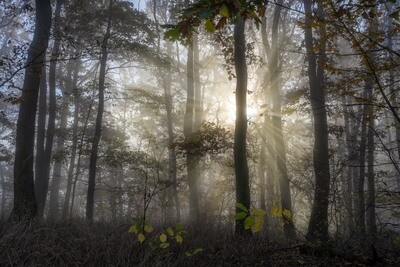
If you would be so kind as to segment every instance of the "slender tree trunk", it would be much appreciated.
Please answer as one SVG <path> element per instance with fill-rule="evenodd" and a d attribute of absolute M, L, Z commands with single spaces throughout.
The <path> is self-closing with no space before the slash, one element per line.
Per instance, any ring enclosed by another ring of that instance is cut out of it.
<path fill-rule="evenodd" d="M 36 148 L 35 171 L 36 176 L 35 183 L 35 195 L 38 209 L 37 213 L 37 217 L 40 218 L 43 216 L 45 197 L 44 198 L 41 196 L 46 195 L 45 188 L 45 170 L 46 166 L 45 157 L 45 149 L 46 127 L 47 101 L 47 94 L 46 67 L 43 67 L 39 90 L 38 111 L 37 133 L 36 142 Z"/>
<path fill-rule="evenodd" d="M 279 0 L 275 8 L 272 28 L 271 49 L 269 59 L 269 68 L 271 73 L 270 78 L 270 88 L 272 96 L 273 107 L 272 108 L 273 113 L 272 117 L 273 133 L 275 148 L 277 164 L 277 177 L 279 182 L 281 197 L 281 201 L 282 211 L 288 211 L 289 216 L 282 214 L 282 216 L 284 223 L 284 230 L 285 234 L 288 239 L 295 239 L 296 234 L 292 218 L 292 208 L 290 188 L 290 183 L 288 175 L 286 160 L 286 148 L 284 142 L 282 127 L 282 117 L 281 104 L 282 100 L 281 93 L 281 70 L 279 66 L 280 56 L 278 48 L 279 43 L 278 30 L 280 19 L 283 0 Z"/>
<path fill-rule="evenodd" d="M 2 222 L 5 216 L 6 198 L 6 185 L 3 167 L 3 166 L 0 162 L 0 169 L 1 187 L 1 196 L 2 194 L 1 201 L 0 218 L 0 222 Z"/>
<path fill-rule="evenodd" d="M 326 37 L 325 26 L 321 25 L 319 29 L 320 43 L 318 44 L 319 50 L 317 63 L 317 56 L 314 50 L 316 46 L 313 41 L 312 24 L 312 0 L 304 0 L 304 5 L 306 14 L 305 23 L 306 27 L 305 32 L 305 39 L 308 61 L 308 71 L 311 103 L 314 122 L 314 142 L 313 157 L 315 177 L 315 189 L 314 198 L 309 225 L 307 235 L 307 239 L 312 240 L 316 240 L 325 242 L 329 239 L 328 228 L 328 214 L 330 178 L 329 161 L 328 136 L 328 129 L 324 87 L 324 73 L 325 55 Z M 318 1 L 318 15 L 323 17 L 322 8 L 322 3 Z"/>
<path fill-rule="evenodd" d="M 11 216 L 12 220 L 19 220 L 25 218 L 31 218 L 35 216 L 37 212 L 37 206 L 35 196 L 33 166 L 34 158 L 35 120 L 37 108 L 39 86 L 41 78 L 41 73 L 47 49 L 51 26 L 51 17 L 52 13 L 50 0 L 36 0 L 36 15 L 34 36 L 28 51 L 28 56 L 21 99 L 17 124 L 17 130 L 14 169 L 14 207 Z"/>
<path fill-rule="evenodd" d="M 375 201 L 375 184 L 374 161 L 374 153 L 375 149 L 374 132 L 374 126 L 375 128 L 373 114 L 371 113 L 370 115 L 367 134 L 367 144 L 368 152 L 367 159 L 368 165 L 367 170 L 368 190 L 366 206 L 367 218 L 367 227 L 369 235 L 375 236 L 377 232 L 376 222 Z"/>
<path fill-rule="evenodd" d="M 187 92 L 186 109 L 184 119 L 184 131 L 185 141 L 189 147 L 186 152 L 186 164 L 188 176 L 189 196 L 189 211 L 191 220 L 195 222 L 199 219 L 200 215 L 199 216 L 198 194 L 196 176 L 196 146 L 197 144 L 194 139 L 193 132 L 194 103 L 194 60 L 193 47 L 189 45 L 188 49 L 187 68 Z"/>
<path fill-rule="evenodd" d="M 111 15 L 109 15 L 107 23 L 107 27 L 105 36 L 102 45 L 102 53 L 100 65 L 99 81 L 98 107 L 95 127 L 95 131 L 92 142 L 92 146 L 90 156 L 89 174 L 88 185 L 87 197 L 86 210 L 86 219 L 93 222 L 94 204 L 94 196 L 95 188 L 96 172 L 98 153 L 98 148 L 101 136 L 103 114 L 104 110 L 104 90 L 105 84 L 106 68 L 108 56 L 108 49 L 107 47 L 110 36 L 111 28 Z M 112 0 L 109 7 L 110 12 L 112 8 Z"/>
<path fill-rule="evenodd" d="M 236 118 L 234 140 L 234 157 L 236 192 L 236 202 L 241 204 L 248 208 L 250 207 L 250 197 L 249 174 L 248 168 L 246 146 L 247 124 L 247 74 L 246 53 L 245 30 L 245 23 L 244 19 L 240 17 L 234 28 L 234 58 L 237 81 L 236 86 Z M 249 231 L 245 231 L 243 220 L 237 220 L 235 227 L 235 235 L 246 235 L 252 233 Z M 241 210 L 237 209 L 238 213 Z"/>
<path fill-rule="evenodd" d="M 167 115 L 168 139 L 169 143 L 170 144 L 168 148 L 169 156 L 169 166 L 168 171 L 169 175 L 169 179 L 173 184 L 173 194 L 175 205 L 176 212 L 176 216 L 177 222 L 181 220 L 180 208 L 180 204 L 178 192 L 177 187 L 177 170 L 176 153 L 175 146 L 171 145 L 175 143 L 175 135 L 173 129 L 173 100 L 171 90 L 172 81 L 171 80 L 171 76 L 172 74 L 170 66 L 169 66 L 166 74 L 164 78 L 164 93 L 165 103 Z M 172 49 L 172 44 L 168 42 L 167 47 L 167 52 L 169 56 Z"/>
<path fill-rule="evenodd" d="M 50 190 L 49 213 L 49 218 L 54 219 L 58 218 L 59 214 L 59 191 L 60 183 L 62 178 L 63 154 L 65 145 L 65 141 L 67 133 L 70 97 L 72 88 L 76 85 L 75 81 L 71 77 L 73 69 L 73 65 L 70 61 L 67 65 L 66 81 L 62 91 L 63 95 L 63 98 L 60 110 L 60 116 L 59 123 L 56 150 L 55 155 L 55 163 L 53 169 L 53 174 L 51 186 Z"/>
<path fill-rule="evenodd" d="M 265 193 L 266 189 L 266 182 L 265 167 L 267 163 L 266 164 L 265 155 L 265 145 L 263 140 L 262 143 L 260 153 L 260 159 L 258 169 L 258 173 L 260 185 L 260 209 L 265 210 L 266 210 L 266 197 Z"/>
<path fill-rule="evenodd" d="M 353 217 L 353 182 L 353 171 L 356 167 L 355 166 L 357 163 L 356 159 L 357 159 L 356 139 L 357 131 L 352 132 L 354 130 L 351 126 L 351 120 L 355 120 L 350 116 L 354 116 L 353 108 L 347 106 L 346 96 L 342 96 L 342 100 L 344 116 L 344 120 L 345 124 L 344 126 L 346 139 L 346 143 L 348 154 L 348 160 L 349 166 L 347 166 L 344 197 L 345 198 L 346 208 L 345 206 L 347 218 L 346 220 L 348 236 L 351 236 L 354 230 Z"/>
<path fill-rule="evenodd" d="M 73 130 L 72 137 L 72 145 L 71 150 L 70 163 L 68 169 L 68 175 L 64 203 L 62 211 L 62 216 L 64 219 L 67 218 L 68 214 L 70 199 L 71 194 L 72 182 L 74 175 L 75 163 L 77 147 L 78 139 L 78 132 L 79 114 L 80 110 L 79 103 L 79 95 L 78 91 L 76 87 L 78 75 L 80 68 L 80 61 L 75 61 L 74 74 L 74 86 L 73 90 L 74 100 L 74 116 L 73 125 L 72 132 Z"/>

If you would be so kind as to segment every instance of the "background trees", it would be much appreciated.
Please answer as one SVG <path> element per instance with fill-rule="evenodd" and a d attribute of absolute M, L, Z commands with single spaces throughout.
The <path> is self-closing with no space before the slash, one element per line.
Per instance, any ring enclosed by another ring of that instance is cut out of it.
<path fill-rule="evenodd" d="M 0 24 L 1 62 L 1 84 L 0 144 L 1 212 L 4 216 L 13 205 L 16 217 L 36 215 L 35 201 L 39 204 L 39 217 L 60 219 L 85 217 L 91 221 L 123 221 L 138 217 L 162 223 L 177 221 L 213 222 L 217 225 L 229 225 L 236 222 L 236 233 L 250 232 L 256 206 L 266 211 L 264 233 L 278 237 L 284 235 L 290 240 L 306 236 L 311 241 L 328 241 L 330 237 L 348 238 L 356 234 L 363 240 L 389 228 L 396 229 L 398 223 L 397 198 L 399 175 L 397 93 L 398 3 L 310 1 L 147 1 L 139 11 L 131 2 L 115 1 L 57 1 L 53 13 L 42 2 L 34 6 L 38 20 L 45 17 L 45 27 L 29 34 L 32 24 L 26 16 L 33 8 L 7 2 L 0 10 L 5 18 Z M 45 52 L 52 17 L 53 27 L 49 40 L 53 51 Z M 23 61 L 27 61 L 24 78 L 17 67 Z M 31 48 L 26 51 L 26 41 L 33 39 Z M 16 184 L 15 191 L 9 189 L 12 180 Z M 14 154 L 14 176 L 10 171 Z M 26 97 L 30 89 L 34 97 Z M 20 118 L 15 126 L 17 114 Z"/>

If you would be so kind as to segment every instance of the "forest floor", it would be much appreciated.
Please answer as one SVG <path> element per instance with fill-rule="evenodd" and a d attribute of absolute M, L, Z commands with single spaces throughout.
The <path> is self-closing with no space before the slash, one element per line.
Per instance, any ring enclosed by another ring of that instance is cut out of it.
<path fill-rule="evenodd" d="M 189 234 L 185 236 L 180 244 L 162 228 L 156 228 L 150 233 L 146 233 L 146 239 L 143 243 L 139 243 L 137 234 L 129 232 L 130 224 L 113 224 L 97 223 L 89 224 L 82 221 L 72 221 L 74 222 L 54 223 L 45 222 L 37 223 L 21 224 L 0 223 L 0 266 L 189 266 L 193 267 L 200 266 L 400 266 L 400 247 L 393 244 L 386 238 L 382 238 L 383 243 L 379 241 L 357 249 L 345 243 L 333 245 L 328 248 L 310 244 L 300 243 L 285 244 L 284 242 L 268 241 L 266 237 L 261 234 L 250 238 L 235 238 L 228 229 L 222 229 L 206 227 L 200 227 L 188 229 Z M 161 249 L 159 238 L 163 231 L 168 238 L 169 247 Z"/>

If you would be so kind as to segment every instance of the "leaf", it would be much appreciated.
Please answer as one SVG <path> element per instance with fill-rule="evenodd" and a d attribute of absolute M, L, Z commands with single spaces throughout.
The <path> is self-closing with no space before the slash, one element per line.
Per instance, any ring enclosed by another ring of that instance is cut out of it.
<path fill-rule="evenodd" d="M 183 228 L 182 224 L 179 223 L 175 225 L 176 232 L 177 230 L 178 232 L 183 230 Z"/>
<path fill-rule="evenodd" d="M 244 212 L 248 213 L 248 209 L 242 204 L 240 203 L 236 203 L 236 207 L 244 211 Z"/>
<path fill-rule="evenodd" d="M 291 214 L 290 210 L 284 209 L 282 213 L 282 214 L 286 219 L 290 221 L 291 219 Z"/>
<path fill-rule="evenodd" d="M 252 228 L 253 232 L 256 233 L 260 231 L 261 229 L 262 224 L 263 220 L 263 217 L 257 217 L 255 220 L 254 224 Z"/>
<path fill-rule="evenodd" d="M 246 230 L 250 229 L 253 226 L 255 222 L 255 218 L 251 216 L 249 216 L 245 219 L 244 224 Z"/>
<path fill-rule="evenodd" d="M 174 236 L 174 232 L 169 226 L 166 230 L 168 234 L 172 237 Z"/>
<path fill-rule="evenodd" d="M 193 255 L 188 251 L 187 252 L 186 250 L 185 255 L 189 257 Z"/>
<path fill-rule="evenodd" d="M 144 226 L 144 230 L 146 233 L 150 233 L 154 230 L 153 229 L 151 226 L 147 225 Z"/>
<path fill-rule="evenodd" d="M 176 238 L 176 242 L 180 244 L 182 244 L 183 240 L 183 237 L 179 235 L 175 235 L 177 236 L 174 238 Z"/>
<path fill-rule="evenodd" d="M 250 212 L 255 215 L 260 216 L 264 216 L 266 213 L 266 211 L 262 209 L 259 209 L 254 208 L 250 209 Z"/>
<path fill-rule="evenodd" d="M 160 248 L 165 249 L 169 247 L 170 243 L 161 243 L 160 246 Z"/>
<path fill-rule="evenodd" d="M 230 15 L 229 10 L 225 4 L 223 5 L 222 6 L 220 10 L 220 13 L 222 17 L 229 17 Z"/>
<path fill-rule="evenodd" d="M 193 251 L 193 255 L 195 255 L 201 252 L 203 252 L 203 249 L 201 248 L 197 248 Z"/>
<path fill-rule="evenodd" d="M 162 233 L 159 237 L 160 241 L 164 243 L 165 242 L 167 241 L 167 235 L 164 233 Z"/>
<path fill-rule="evenodd" d="M 271 216 L 274 217 L 281 217 L 282 215 L 282 208 L 280 206 L 276 205 L 274 205 L 271 210 Z"/>
<path fill-rule="evenodd" d="M 241 220 L 247 217 L 247 213 L 245 212 L 240 212 L 235 215 L 235 220 Z"/>
<path fill-rule="evenodd" d="M 129 232 L 129 233 L 133 233 L 137 234 L 138 232 L 136 225 L 132 225 L 131 227 L 130 225 Z"/>
<path fill-rule="evenodd" d="M 138 240 L 141 244 L 142 243 L 145 241 L 145 237 L 143 233 L 139 233 L 138 236 Z"/>
<path fill-rule="evenodd" d="M 207 19 L 205 23 L 205 27 L 207 31 L 212 33 L 215 32 L 215 27 L 212 21 Z"/>
<path fill-rule="evenodd" d="M 395 20 L 399 20 L 399 11 L 395 11 L 397 12 L 393 12 L 393 13 L 389 15 L 389 17 L 395 19 Z"/>

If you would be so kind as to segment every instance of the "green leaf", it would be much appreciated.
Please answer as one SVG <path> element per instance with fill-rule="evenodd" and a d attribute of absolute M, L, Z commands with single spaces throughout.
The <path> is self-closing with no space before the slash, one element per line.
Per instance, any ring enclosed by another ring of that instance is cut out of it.
<path fill-rule="evenodd" d="M 167 235 L 164 233 L 162 233 L 159 237 L 160 241 L 163 243 L 167 241 Z"/>
<path fill-rule="evenodd" d="M 240 212 L 235 215 L 235 220 L 241 220 L 247 217 L 247 213 L 245 212 Z"/>
<path fill-rule="evenodd" d="M 250 212 L 255 215 L 260 216 L 264 216 L 266 213 L 266 211 L 261 209 L 252 208 L 251 210 L 250 208 Z"/>
<path fill-rule="evenodd" d="M 180 39 L 180 36 L 181 34 L 178 28 L 173 28 L 171 29 L 167 31 L 166 31 L 164 35 L 165 39 L 175 41 Z"/>
<path fill-rule="evenodd" d="M 161 243 L 160 246 L 160 248 L 165 249 L 169 247 L 170 243 Z"/>
<path fill-rule="evenodd" d="M 139 233 L 137 239 L 138 237 L 138 241 L 141 243 L 143 243 L 145 241 L 145 237 L 143 233 Z"/>
<path fill-rule="evenodd" d="M 215 32 L 215 27 L 212 21 L 207 19 L 205 23 L 205 27 L 207 31 L 212 33 Z"/>
<path fill-rule="evenodd" d="M 169 226 L 166 230 L 168 234 L 172 237 L 174 236 L 174 232 Z"/>
<path fill-rule="evenodd" d="M 183 237 L 179 235 L 175 235 L 177 236 L 175 238 L 177 243 L 182 244 L 183 240 Z"/>
<path fill-rule="evenodd" d="M 229 17 L 230 15 L 229 11 L 226 5 L 225 4 L 221 7 L 220 12 L 221 16 L 225 17 Z"/>
<path fill-rule="evenodd" d="M 248 213 L 248 210 L 244 205 L 240 203 L 236 203 L 236 208 L 238 208 L 247 213 Z"/>
<path fill-rule="evenodd" d="M 183 228 L 182 224 L 179 223 L 175 225 L 176 232 L 177 230 L 178 232 L 183 230 Z"/>
<path fill-rule="evenodd" d="M 199 16 L 199 19 L 202 20 L 206 19 L 212 16 L 213 12 L 213 9 L 209 8 L 207 9 L 202 11 Z"/>
<path fill-rule="evenodd" d="M 246 230 L 250 229 L 253 226 L 255 222 L 255 218 L 251 216 L 249 216 L 245 219 L 244 224 Z"/>
<path fill-rule="evenodd" d="M 188 251 L 187 252 L 186 250 L 185 255 L 189 257 L 193 255 Z"/>

